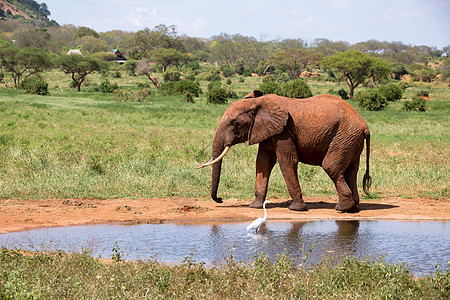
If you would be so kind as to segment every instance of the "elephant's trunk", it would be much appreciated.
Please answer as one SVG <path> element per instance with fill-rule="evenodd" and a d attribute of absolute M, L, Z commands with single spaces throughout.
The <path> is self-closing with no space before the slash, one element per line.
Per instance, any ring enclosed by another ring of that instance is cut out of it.
<path fill-rule="evenodd" d="M 213 143 L 212 152 L 212 157 L 214 164 L 212 164 L 211 190 L 211 197 L 214 201 L 218 203 L 223 203 L 222 198 L 218 197 L 217 194 L 220 179 L 222 163 L 222 159 L 230 148 L 231 144 L 225 137 L 223 126 L 222 127 L 220 123 L 216 132 Z"/>
<path fill-rule="evenodd" d="M 220 180 L 221 170 L 222 164 L 222 160 L 218 160 L 215 164 L 212 165 L 211 190 L 211 197 L 214 201 L 218 203 L 223 203 L 222 198 L 217 197 L 217 193 Z M 225 147 L 222 145 L 224 144 L 215 140 L 213 144 L 213 148 L 212 155 L 213 159 L 217 158 L 222 155 L 225 151 Z"/>

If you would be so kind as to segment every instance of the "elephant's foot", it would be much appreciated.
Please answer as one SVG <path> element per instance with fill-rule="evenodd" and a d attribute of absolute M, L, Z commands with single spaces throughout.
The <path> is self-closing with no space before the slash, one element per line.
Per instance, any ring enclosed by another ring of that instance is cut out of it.
<path fill-rule="evenodd" d="M 342 212 L 355 213 L 360 211 L 359 205 L 355 204 L 356 203 L 352 200 L 351 199 L 347 200 L 339 200 L 335 208 L 335 210 L 341 211 Z"/>
<path fill-rule="evenodd" d="M 261 209 L 263 208 L 264 199 L 260 200 L 262 199 L 255 199 L 249 206 L 250 208 L 254 208 Z"/>
<path fill-rule="evenodd" d="M 289 207 L 290 210 L 299 211 L 307 211 L 308 209 L 306 203 L 303 201 L 293 201 L 293 202 Z"/>

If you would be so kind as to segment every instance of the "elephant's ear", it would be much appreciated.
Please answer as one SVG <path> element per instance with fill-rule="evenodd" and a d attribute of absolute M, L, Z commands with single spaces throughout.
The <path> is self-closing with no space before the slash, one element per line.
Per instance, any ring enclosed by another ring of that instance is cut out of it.
<path fill-rule="evenodd" d="M 244 98 L 245 99 L 251 98 L 255 98 L 263 96 L 263 93 L 262 92 L 258 90 L 255 90 L 247 94 Z"/>
<path fill-rule="evenodd" d="M 260 108 L 255 111 L 255 115 L 254 120 L 249 132 L 249 145 L 251 145 L 262 142 L 270 137 L 282 132 L 288 121 L 289 113 L 281 110 L 281 109 L 273 109 Z"/>

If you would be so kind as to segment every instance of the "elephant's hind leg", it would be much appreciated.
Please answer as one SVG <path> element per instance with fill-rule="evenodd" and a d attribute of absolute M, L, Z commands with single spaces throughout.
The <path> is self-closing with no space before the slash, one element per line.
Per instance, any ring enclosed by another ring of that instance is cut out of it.
<path fill-rule="evenodd" d="M 344 174 L 345 170 L 347 169 L 348 163 L 346 164 L 344 159 L 337 153 L 328 153 L 323 162 L 322 166 L 326 173 L 327 173 L 334 183 L 338 194 L 338 201 L 335 209 L 339 211 L 346 212 L 351 210 L 355 205 L 352 195 L 352 191 L 345 179 Z"/>
<path fill-rule="evenodd" d="M 357 175 L 359 167 L 359 158 L 358 160 L 350 165 L 347 169 L 344 174 L 345 180 L 350 189 L 351 189 L 353 201 L 354 201 L 355 205 L 349 210 L 346 212 L 359 212 L 360 210 L 360 199 L 357 187 Z"/>
<path fill-rule="evenodd" d="M 265 199 L 267 194 L 268 184 L 270 175 L 273 168 L 276 163 L 276 155 L 272 145 L 263 143 L 260 143 L 256 163 L 256 170 L 255 193 L 255 199 L 250 205 L 251 208 L 262 208 Z"/>

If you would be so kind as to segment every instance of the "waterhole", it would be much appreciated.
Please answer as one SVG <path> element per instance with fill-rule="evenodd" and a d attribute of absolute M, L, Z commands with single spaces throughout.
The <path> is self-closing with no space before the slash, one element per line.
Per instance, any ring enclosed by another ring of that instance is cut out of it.
<path fill-rule="evenodd" d="M 151 259 L 166 263 L 180 263 L 187 257 L 197 262 L 203 262 L 207 265 L 221 265 L 230 254 L 234 259 L 245 262 L 251 262 L 255 255 L 263 253 L 274 259 L 280 254 L 287 253 L 298 263 L 314 263 L 320 261 L 325 256 L 355 256 L 361 258 L 382 258 L 391 263 L 405 263 L 417 274 L 426 274 L 435 270 L 435 266 L 440 265 L 444 270 L 450 260 L 450 222 L 365 221 L 345 221 L 325 220 L 305 222 L 280 222 L 268 221 L 263 225 L 258 233 L 245 231 L 249 222 L 175 223 L 129 225 L 95 225 L 47 228 L 20 232 L 0 234 L 0 245 L 11 248 L 52 251 L 56 250 L 73 251 L 92 251 L 92 256 L 110 258 L 113 253 L 119 253 L 122 259 Z"/>

